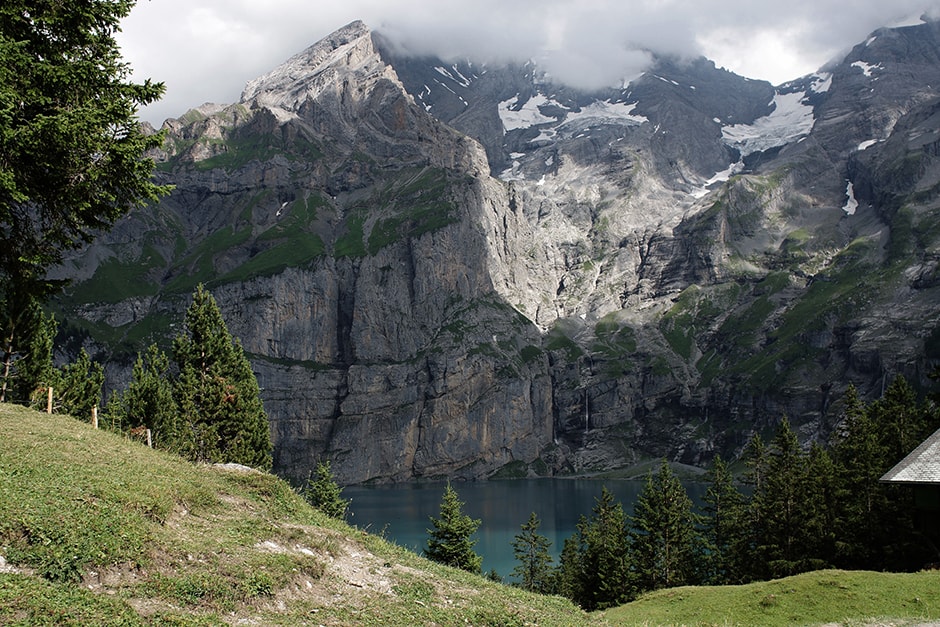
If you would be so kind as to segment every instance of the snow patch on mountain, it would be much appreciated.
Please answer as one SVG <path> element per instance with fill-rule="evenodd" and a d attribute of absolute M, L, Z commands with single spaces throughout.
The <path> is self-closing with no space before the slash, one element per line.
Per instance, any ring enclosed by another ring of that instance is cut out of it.
<path fill-rule="evenodd" d="M 739 124 L 722 127 L 722 134 L 725 142 L 745 155 L 788 144 L 808 135 L 814 124 L 814 108 L 804 103 L 806 97 L 803 92 L 781 94 L 777 93 L 772 102 L 773 109 L 771 113 L 756 120 L 751 124 Z"/>
<path fill-rule="evenodd" d="M 709 193 L 714 185 L 728 181 L 730 177 L 744 169 L 744 164 L 742 160 L 732 164 L 725 170 L 718 172 L 709 179 L 703 183 L 702 187 L 695 190 L 689 194 L 696 199 L 702 198 Z"/>
<path fill-rule="evenodd" d="M 824 93 L 829 91 L 832 83 L 832 73 L 822 73 L 820 74 L 813 75 L 813 79 L 809 89 L 816 93 Z"/>
<path fill-rule="evenodd" d="M 847 200 L 845 204 L 842 208 L 847 215 L 854 215 L 859 205 L 854 193 L 854 186 L 852 182 L 848 180 L 846 191 Z"/>
<path fill-rule="evenodd" d="M 640 125 L 649 121 L 645 116 L 632 113 L 638 103 L 616 103 L 608 101 L 596 101 L 577 112 L 573 111 L 568 113 L 565 119 L 565 125 L 573 122 L 584 121 L 597 121 L 602 122 L 609 121 L 623 123 L 629 125 Z"/>
<path fill-rule="evenodd" d="M 866 77 L 873 77 L 872 70 L 884 70 L 883 66 L 879 63 L 879 64 L 872 65 L 862 61 L 856 61 L 851 64 L 851 67 L 855 67 L 860 69 Z"/>
<path fill-rule="evenodd" d="M 462 73 L 456 64 L 455 64 L 448 68 L 440 66 L 435 66 L 433 69 L 446 78 L 464 87 L 469 87 L 473 80 L 477 78 L 474 74 L 469 78 Z"/>
<path fill-rule="evenodd" d="M 637 103 L 629 103 L 606 101 L 596 101 L 577 110 L 573 110 L 540 93 L 520 104 L 520 94 L 499 103 L 498 110 L 505 132 L 545 125 L 557 125 L 557 128 L 543 128 L 539 136 L 533 142 L 553 139 L 562 128 L 570 132 L 583 129 L 595 124 L 613 123 L 636 127 L 649 121 L 647 117 L 633 113 Z M 563 112 L 562 116 L 549 116 L 542 113 L 542 107 L 552 107 Z"/>
<path fill-rule="evenodd" d="M 520 95 L 499 103 L 498 111 L 505 131 L 528 128 L 536 125 L 556 122 L 555 118 L 546 116 L 540 112 L 540 107 L 559 104 L 540 94 L 535 97 L 531 98 L 520 104 Z"/>

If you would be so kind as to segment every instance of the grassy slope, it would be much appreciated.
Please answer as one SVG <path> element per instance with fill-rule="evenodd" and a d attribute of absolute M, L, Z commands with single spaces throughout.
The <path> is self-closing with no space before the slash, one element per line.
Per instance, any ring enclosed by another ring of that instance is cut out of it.
<path fill-rule="evenodd" d="M 940 618 L 940 572 L 905 575 L 827 571 L 747 586 L 675 589 L 654 593 L 607 613 L 588 616 L 563 599 L 532 595 L 429 562 L 408 551 L 327 518 L 306 505 L 285 483 L 270 475 L 196 466 L 62 416 L 50 416 L 0 403 L 0 553 L 18 572 L 3 574 L 0 562 L 0 625 L 207 625 L 240 623 L 262 625 L 528 625 L 641 624 L 789 625 L 834 622 L 861 624 L 873 617 L 891 617 L 894 623 Z"/>
<path fill-rule="evenodd" d="M 677 588 L 650 593 L 631 603 L 608 611 L 600 615 L 613 625 L 748 625 L 773 626 L 833 624 L 840 625 L 895 625 L 916 624 L 940 619 L 940 571 L 903 574 L 827 570 L 809 573 L 773 581 L 737 586 Z"/>
<path fill-rule="evenodd" d="M 10 405 L 0 405 L 0 554 L 20 572 L 0 574 L 0 624 L 209 625 L 237 623 L 263 625 L 403 625 L 430 624 L 521 625 L 530 620 L 541 625 L 575 625 L 591 621 L 588 616 L 563 599 L 534 596 L 432 563 L 378 538 L 326 518 L 299 498 L 286 483 L 270 475 L 196 466 L 62 416 L 49 416 Z"/>

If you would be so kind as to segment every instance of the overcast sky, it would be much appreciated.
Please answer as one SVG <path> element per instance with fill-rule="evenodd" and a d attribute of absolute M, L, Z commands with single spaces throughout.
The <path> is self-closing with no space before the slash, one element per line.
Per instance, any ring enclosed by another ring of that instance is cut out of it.
<path fill-rule="evenodd" d="M 687 56 L 705 55 L 721 66 L 747 77 L 779 83 L 813 72 L 828 61 L 843 54 L 879 26 L 910 23 L 927 11 L 940 16 L 935 0 L 687 0 L 139 0 L 117 38 L 137 80 L 151 78 L 167 85 L 165 98 L 141 112 L 141 117 L 157 125 L 205 102 L 236 103 L 245 84 L 335 30 L 358 18 L 397 41 L 407 50 L 449 57 L 489 60 L 534 58 L 556 78 L 581 87 L 616 85 L 639 74 L 647 59 L 644 49 Z"/>

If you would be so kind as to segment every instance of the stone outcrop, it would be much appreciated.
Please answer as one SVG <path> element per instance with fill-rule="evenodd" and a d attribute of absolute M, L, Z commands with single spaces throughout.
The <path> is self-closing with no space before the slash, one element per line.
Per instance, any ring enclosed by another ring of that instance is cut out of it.
<path fill-rule="evenodd" d="M 661 456 L 700 466 L 718 452 L 733 457 L 750 437 L 788 414 L 805 440 L 826 438 L 839 414 L 839 398 L 850 382 L 871 399 L 889 377 L 901 373 L 921 385 L 940 354 L 938 175 L 938 24 L 879 31 L 831 68 L 776 88 L 717 69 L 712 62 L 660 59 L 642 76 L 623 88 L 587 94 L 549 83 L 534 64 L 498 67 L 403 57 L 358 21 L 347 26 L 249 84 L 236 105 L 205 105 L 167 123 L 168 142 L 157 158 L 160 178 L 177 189 L 156 206 L 132 214 L 61 271 L 76 283 L 60 304 L 71 334 L 107 362 L 111 385 L 119 384 L 135 351 L 172 337 L 195 283 L 206 282 L 253 362 L 271 421 L 277 472 L 301 481 L 320 458 L 329 458 L 341 483 L 445 477 L 476 478 L 606 470 Z"/>

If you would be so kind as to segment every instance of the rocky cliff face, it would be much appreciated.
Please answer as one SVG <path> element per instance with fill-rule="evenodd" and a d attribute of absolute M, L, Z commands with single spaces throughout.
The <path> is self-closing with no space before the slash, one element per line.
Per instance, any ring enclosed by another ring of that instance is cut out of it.
<path fill-rule="evenodd" d="M 341 482 L 606 470 L 656 455 L 700 465 L 718 451 L 732 457 L 750 436 L 787 414 L 807 438 L 825 437 L 838 415 L 838 398 L 850 382 L 871 396 L 896 372 L 921 383 L 940 352 L 937 209 L 940 47 L 937 23 L 877 32 L 832 68 L 779 87 L 733 75 L 703 59 L 687 63 L 663 59 L 624 88 L 584 94 L 544 81 L 535 65 L 492 67 L 402 57 L 361 23 L 354 22 L 247 86 L 238 105 L 201 107 L 167 123 L 169 137 L 158 170 L 177 190 L 157 206 L 135 213 L 62 271 L 76 283 L 60 304 L 73 336 L 99 352 L 115 382 L 125 375 L 130 354 L 170 337 L 195 283 L 206 282 L 253 360 L 272 425 L 277 472 L 302 479 L 319 458 L 329 457 Z"/>

